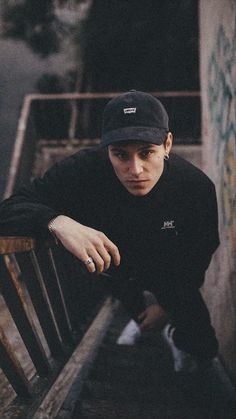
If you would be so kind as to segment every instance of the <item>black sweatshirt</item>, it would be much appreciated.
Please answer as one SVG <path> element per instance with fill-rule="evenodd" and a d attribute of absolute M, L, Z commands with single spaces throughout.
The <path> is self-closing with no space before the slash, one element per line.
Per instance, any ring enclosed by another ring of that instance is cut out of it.
<path fill-rule="evenodd" d="M 0 205 L 0 235 L 27 235 L 42 239 L 47 238 L 49 234 L 47 226 L 50 220 L 60 214 L 66 215 L 85 225 L 102 231 L 118 246 L 121 256 L 121 264 L 119 268 L 111 267 L 111 274 L 126 277 L 136 277 L 148 289 L 152 289 L 163 306 L 170 310 L 174 304 L 179 304 L 196 292 L 203 283 L 205 272 L 209 265 L 213 253 L 219 245 L 217 208 L 215 188 L 210 179 L 201 171 L 185 160 L 173 154 L 165 165 L 162 176 L 152 190 L 146 196 L 135 196 L 130 194 L 119 181 L 114 172 L 106 151 L 98 148 L 83 150 L 55 165 L 42 178 L 34 180 L 30 186 L 22 188 L 15 194 Z"/>

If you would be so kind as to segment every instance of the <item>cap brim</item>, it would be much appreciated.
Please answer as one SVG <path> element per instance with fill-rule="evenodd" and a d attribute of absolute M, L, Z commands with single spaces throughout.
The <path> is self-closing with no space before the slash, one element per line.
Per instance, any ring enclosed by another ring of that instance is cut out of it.
<path fill-rule="evenodd" d="M 105 146 L 113 144 L 117 142 L 128 141 L 140 141 L 154 144 L 159 145 L 163 144 L 166 137 L 166 133 L 167 133 L 166 129 L 157 128 L 143 127 L 125 127 L 114 130 L 110 131 L 102 135 L 101 141 L 101 145 Z"/>

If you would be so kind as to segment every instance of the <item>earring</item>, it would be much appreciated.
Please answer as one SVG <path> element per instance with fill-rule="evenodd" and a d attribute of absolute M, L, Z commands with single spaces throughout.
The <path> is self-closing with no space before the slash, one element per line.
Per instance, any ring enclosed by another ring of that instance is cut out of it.
<path fill-rule="evenodd" d="M 167 151 L 164 156 L 164 160 L 168 161 L 169 159 L 169 155 Z"/>

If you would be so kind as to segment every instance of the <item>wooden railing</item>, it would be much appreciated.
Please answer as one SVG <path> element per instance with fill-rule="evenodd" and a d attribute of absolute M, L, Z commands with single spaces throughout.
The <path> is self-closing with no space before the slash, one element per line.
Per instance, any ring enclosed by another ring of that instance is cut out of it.
<path fill-rule="evenodd" d="M 33 239 L 26 237 L 1 237 L 0 242 L 0 288 L 3 298 L 26 349 L 28 362 L 32 362 L 34 371 L 33 376 L 29 379 L 19 358 L 20 347 L 15 348 L 0 322 L 0 366 L 16 394 L 14 400 L 2 410 L 0 417 L 28 418 L 54 418 L 60 410 L 65 412 L 65 417 L 69 417 L 66 412 L 66 400 L 73 386 L 80 387 L 82 378 L 105 332 L 114 311 L 114 305 L 111 298 L 102 294 L 93 296 L 88 292 L 94 280 L 84 274 L 78 262 L 65 252 L 63 248 L 58 247 L 53 243 L 38 243 Z M 73 287 L 68 286 L 73 275 L 83 284 L 87 281 L 88 287 L 87 294 L 83 293 L 81 304 L 86 300 L 86 304 L 93 298 L 92 306 L 96 305 L 96 309 L 84 314 L 79 313 L 76 319 L 73 305 L 80 306 L 80 302 L 73 296 L 74 292 Z M 70 411 L 72 401 L 70 399 Z"/>

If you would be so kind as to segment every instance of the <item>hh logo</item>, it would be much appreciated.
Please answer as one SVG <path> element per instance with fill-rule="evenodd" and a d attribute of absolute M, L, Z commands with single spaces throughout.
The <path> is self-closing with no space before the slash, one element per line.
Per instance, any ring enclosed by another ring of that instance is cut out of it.
<path fill-rule="evenodd" d="M 171 221 L 164 221 L 164 223 L 162 227 L 161 228 L 162 230 L 171 229 L 175 229 L 174 220 L 169 220 Z"/>

